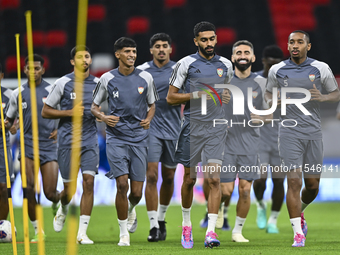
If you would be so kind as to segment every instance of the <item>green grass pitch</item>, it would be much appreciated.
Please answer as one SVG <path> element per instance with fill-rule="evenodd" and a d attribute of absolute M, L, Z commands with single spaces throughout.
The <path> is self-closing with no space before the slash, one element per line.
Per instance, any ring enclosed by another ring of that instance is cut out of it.
<path fill-rule="evenodd" d="M 137 206 L 138 227 L 135 233 L 130 235 L 131 247 L 118 247 L 119 231 L 116 213 L 114 206 L 95 206 L 93 210 L 90 224 L 88 230 L 88 236 L 96 243 L 92 245 L 78 245 L 78 254 L 140 254 L 213 254 L 272 254 L 276 255 L 287 254 L 291 255 L 296 254 L 340 254 L 340 203 L 315 203 L 306 208 L 305 215 L 309 228 L 305 248 L 292 248 L 293 234 L 286 207 L 283 205 L 278 221 L 280 234 L 266 234 L 264 230 L 258 230 L 255 220 L 256 214 L 256 205 L 252 204 L 242 234 L 251 241 L 247 243 L 231 243 L 231 231 L 216 230 L 222 246 L 212 249 L 204 248 L 205 229 L 199 228 L 199 223 L 205 212 L 205 206 L 199 205 L 193 205 L 191 212 L 191 217 L 193 226 L 194 248 L 189 250 L 183 249 L 180 242 L 182 214 L 180 205 L 170 206 L 166 216 L 168 234 L 166 241 L 155 243 L 146 242 L 149 230 L 149 224 L 145 206 Z M 66 254 L 67 220 L 64 229 L 59 233 L 54 233 L 52 222 L 53 216 L 50 208 L 44 208 L 45 232 L 47 236 L 45 244 L 46 255 L 61 255 Z M 23 242 L 22 213 L 22 208 L 15 208 L 15 219 L 17 231 L 17 242 Z M 12 255 L 12 244 L 0 244 L 0 255 Z M 229 218 L 232 227 L 235 223 L 236 205 L 230 205 Z M 31 254 L 38 254 L 37 244 L 30 244 Z M 24 243 L 18 243 L 18 254 L 24 255 Z M 35 234 L 30 224 L 30 238 Z"/>

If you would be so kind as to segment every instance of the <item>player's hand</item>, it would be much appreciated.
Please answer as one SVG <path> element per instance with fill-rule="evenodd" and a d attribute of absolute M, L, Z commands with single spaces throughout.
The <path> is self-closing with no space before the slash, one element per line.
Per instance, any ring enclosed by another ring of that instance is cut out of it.
<path fill-rule="evenodd" d="M 5 120 L 4 123 L 5 129 L 7 129 L 7 130 L 14 126 L 15 125 L 11 125 L 11 123 L 7 120 Z M 2 124 L 0 127 L 1 130 L 2 126 Z"/>
<path fill-rule="evenodd" d="M 313 89 L 310 89 L 309 91 L 311 94 L 311 99 L 309 100 L 314 101 L 323 102 L 324 96 L 325 95 L 322 95 L 320 91 L 317 89 L 315 84 L 313 84 Z"/>
<path fill-rule="evenodd" d="M 72 112 L 74 116 L 83 116 L 84 110 L 84 106 L 82 105 L 83 101 L 82 101 L 78 103 L 74 106 L 74 107 Z"/>
<path fill-rule="evenodd" d="M 277 95 L 277 108 L 281 108 L 281 99 L 280 90 L 278 90 Z M 268 103 L 269 108 L 273 107 L 272 106 L 273 101 L 271 99 Z"/>
<path fill-rule="evenodd" d="M 256 114 L 252 113 L 249 115 L 251 116 L 252 124 L 263 124 L 263 122 L 262 117 Z"/>
<path fill-rule="evenodd" d="M 55 143 L 57 143 L 57 129 L 53 130 L 50 134 L 49 140 L 50 139 L 56 140 L 52 142 Z"/>
<path fill-rule="evenodd" d="M 224 89 L 222 93 L 222 103 L 228 104 L 231 98 L 231 96 L 228 89 Z"/>
<path fill-rule="evenodd" d="M 150 125 L 150 120 L 146 119 L 143 119 L 140 123 L 141 126 L 145 129 L 149 129 Z"/>
<path fill-rule="evenodd" d="M 18 129 L 16 125 L 14 123 L 14 126 L 13 124 L 11 128 L 10 126 L 9 132 L 13 135 L 15 135 L 16 134 Z"/>
<path fill-rule="evenodd" d="M 207 101 L 208 100 L 213 99 L 211 97 L 207 92 L 203 91 L 199 91 L 198 94 L 199 98 L 202 98 L 202 95 L 205 94 L 206 94 Z M 206 90 L 209 91 L 211 93 L 212 92 L 214 91 L 212 91 L 209 89 L 210 90 Z"/>
<path fill-rule="evenodd" d="M 112 127 L 116 127 L 115 126 L 118 122 L 120 118 L 118 116 L 110 115 L 104 115 L 103 113 L 103 116 L 101 120 L 105 122 L 108 126 Z"/>

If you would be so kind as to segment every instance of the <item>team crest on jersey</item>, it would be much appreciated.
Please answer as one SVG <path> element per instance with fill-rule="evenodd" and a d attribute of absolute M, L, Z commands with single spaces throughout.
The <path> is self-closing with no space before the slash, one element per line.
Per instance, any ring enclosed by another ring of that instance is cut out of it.
<path fill-rule="evenodd" d="M 258 95 L 258 92 L 257 91 L 253 91 L 252 93 L 252 97 L 255 99 Z"/>
<path fill-rule="evenodd" d="M 218 68 L 217 71 L 218 76 L 221 77 L 222 77 L 223 73 L 223 69 L 222 68 Z"/>
<path fill-rule="evenodd" d="M 6 103 L 2 102 L 2 108 L 4 109 L 6 107 Z"/>
<path fill-rule="evenodd" d="M 117 87 L 114 87 L 113 90 L 113 98 L 119 98 L 119 92 Z"/>
<path fill-rule="evenodd" d="M 314 74 L 310 74 L 309 77 L 309 78 L 312 83 L 315 79 L 315 75 Z"/>
<path fill-rule="evenodd" d="M 27 103 L 26 102 L 22 102 L 22 108 L 25 109 L 27 108 Z"/>
<path fill-rule="evenodd" d="M 144 92 L 144 87 L 138 87 L 138 91 L 140 95 L 141 94 Z"/>
<path fill-rule="evenodd" d="M 47 97 L 43 97 L 42 100 L 43 103 L 45 103 L 47 99 Z"/>

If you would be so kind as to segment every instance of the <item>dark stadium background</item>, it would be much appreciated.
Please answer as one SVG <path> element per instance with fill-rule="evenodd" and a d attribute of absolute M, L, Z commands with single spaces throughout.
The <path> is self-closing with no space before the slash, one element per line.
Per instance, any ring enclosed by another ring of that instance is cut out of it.
<path fill-rule="evenodd" d="M 189 54 L 193 53 L 197 50 L 193 42 L 193 28 L 196 23 L 205 20 L 214 23 L 217 29 L 218 41 L 216 49 L 217 53 L 230 59 L 232 45 L 235 41 L 243 39 L 251 41 L 255 48 L 256 61 L 253 65 L 253 71 L 262 70 L 261 55 L 264 47 L 271 44 L 278 44 L 288 58 L 287 41 L 289 33 L 297 29 L 305 30 L 310 34 L 312 46 L 309 56 L 318 60 L 326 62 L 331 68 L 336 76 L 340 78 L 340 67 L 339 63 L 340 49 L 340 0 L 213 0 L 209 1 L 205 0 L 89 0 L 87 36 L 87 45 L 91 50 L 94 61 L 91 72 L 98 77 L 104 72 L 116 67 L 117 63 L 113 56 L 113 44 L 120 36 L 127 36 L 136 40 L 138 47 L 136 66 L 152 59 L 149 50 L 149 39 L 154 33 L 163 32 L 168 33 L 173 39 L 173 49 L 172 60 L 176 61 Z M 27 54 L 25 12 L 32 9 L 32 17 L 34 52 L 43 56 L 46 60 L 46 72 L 44 77 L 60 77 L 72 71 L 69 52 L 75 46 L 78 0 L 0 0 L 0 61 L 4 67 L 5 78 L 16 78 L 16 62 L 15 33 L 20 33 L 20 42 L 22 62 Z M 340 164 L 340 152 L 338 148 L 340 141 L 338 134 L 340 123 L 335 118 L 337 104 L 322 104 L 323 128 L 325 148 L 325 158 L 329 164 Z M 3 86 L 8 82 L 4 79 Z"/>

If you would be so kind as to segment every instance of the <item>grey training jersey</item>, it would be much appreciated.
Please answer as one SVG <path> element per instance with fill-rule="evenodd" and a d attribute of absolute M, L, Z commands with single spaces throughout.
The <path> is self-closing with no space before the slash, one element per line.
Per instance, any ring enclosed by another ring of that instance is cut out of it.
<path fill-rule="evenodd" d="M 296 64 L 289 59 L 272 66 L 269 72 L 266 88 L 271 93 L 273 87 L 283 88 L 288 87 L 288 88 L 295 87 L 303 88 L 308 90 L 313 88 L 313 83 L 320 92 L 324 87 L 327 92 L 332 92 L 339 88 L 332 72 L 326 63 L 315 60 L 311 58 L 307 58 L 304 62 L 299 65 Z M 319 102 L 315 101 L 310 101 L 302 105 L 312 114 L 310 115 L 305 115 L 298 109 L 296 105 L 290 104 L 287 105 L 286 115 L 281 115 L 281 120 L 292 119 L 298 123 L 295 127 L 287 127 L 279 126 L 279 137 L 286 135 L 300 139 L 317 140 L 322 139 L 321 126 L 320 111 Z M 287 93 L 287 97 L 294 99 L 306 97 L 301 93 Z M 285 121 L 285 125 L 293 126 L 295 123 L 292 121 Z"/>
<path fill-rule="evenodd" d="M 277 149 L 278 147 L 278 137 L 279 121 L 276 121 L 281 119 L 280 118 L 280 112 L 281 112 L 280 108 L 278 108 L 274 111 L 273 116 L 273 118 L 271 118 L 276 120 L 264 125 L 260 128 L 261 139 L 261 143 L 264 144 L 268 145 L 272 148 L 276 147 Z M 261 71 L 255 73 L 259 76 L 257 79 L 258 82 L 264 84 L 263 89 L 268 79 L 263 77 L 263 70 Z M 260 146 L 260 151 L 262 150 L 264 146 Z M 270 106 L 266 105 L 265 109 L 270 108 L 268 107 Z M 264 93 L 265 92 L 265 88 L 262 92 Z"/>
<path fill-rule="evenodd" d="M 84 81 L 83 88 L 83 102 L 84 110 L 82 128 L 81 147 L 92 146 L 98 144 L 97 134 L 97 130 L 95 118 L 92 114 L 91 111 L 92 98 L 95 87 L 99 79 L 90 74 Z M 66 75 L 57 80 L 53 86 L 52 90 L 47 99 L 46 104 L 52 108 L 56 108 L 60 103 L 60 110 L 68 110 L 73 109 L 73 102 L 77 95 L 74 90 L 74 83 L 75 77 L 74 72 Z M 72 130 L 73 132 L 72 117 L 65 117 L 60 119 L 58 129 L 58 143 L 60 148 L 70 148 L 72 141 Z"/>
<path fill-rule="evenodd" d="M 3 115 L 5 119 L 6 117 L 6 112 L 8 108 L 11 95 L 12 95 L 12 90 L 9 89 L 4 87 L 1 87 L 2 106 L 3 110 Z M 6 144 L 8 148 L 10 146 L 9 135 L 9 131 L 7 131 L 6 134 Z M 0 128 L 0 148 L 3 148 L 3 140 L 2 131 Z M 1 117 L 0 115 L 0 119 L 1 121 Z"/>
<path fill-rule="evenodd" d="M 169 83 L 179 89 L 183 89 L 184 93 L 190 93 L 196 91 L 209 90 L 210 85 L 213 89 L 216 84 L 224 84 L 229 83 L 232 76 L 232 63 L 226 58 L 216 55 L 212 59 L 208 60 L 204 58 L 197 52 L 178 61 L 171 77 Z M 213 119 L 219 119 L 224 116 L 223 109 L 215 93 L 213 93 L 216 103 L 212 100 L 207 100 L 207 115 L 201 115 L 201 99 L 193 99 L 186 103 L 184 111 L 184 115 L 187 117 L 197 121 L 213 121 Z M 221 94 L 221 88 L 216 92 Z"/>
<path fill-rule="evenodd" d="M 39 146 L 45 148 L 52 146 L 56 148 L 57 145 L 53 143 L 54 141 L 53 139 L 49 139 L 51 133 L 55 128 L 55 120 L 50 119 L 46 119 L 41 116 L 41 112 L 48 95 L 51 90 L 52 85 L 43 80 L 36 87 L 37 112 L 38 120 Z M 22 85 L 22 105 L 23 115 L 24 137 L 25 144 L 29 146 L 33 146 L 32 141 L 32 133 L 31 100 L 31 90 L 29 85 L 26 83 Z M 19 88 L 13 91 L 10 101 L 10 105 L 7 112 L 7 116 L 10 118 L 16 118 L 19 114 L 18 109 L 19 97 Z"/>
<path fill-rule="evenodd" d="M 152 135 L 156 137 L 161 139 L 172 140 L 177 140 L 179 135 L 180 129 L 180 117 L 181 105 L 173 106 L 169 105 L 166 100 L 169 88 L 169 79 L 174 68 L 176 63 L 174 61 L 170 61 L 164 66 L 160 68 L 155 65 L 153 61 L 149 61 L 137 67 L 137 68 L 148 72 L 152 75 L 159 97 L 159 101 L 155 101 L 156 111 L 154 117 L 150 125 L 150 131 Z"/>
<path fill-rule="evenodd" d="M 113 127 L 107 126 L 106 129 L 108 142 L 113 142 L 116 144 L 127 144 L 137 146 L 147 146 L 149 130 L 143 128 L 140 124 L 141 121 L 147 117 L 148 105 L 152 104 L 159 98 L 151 75 L 147 72 L 135 68 L 133 72 L 126 76 L 120 73 L 117 68 L 102 75 L 94 93 L 93 102 L 99 106 L 104 100 L 108 100 L 108 115 L 120 116 L 120 118 L 117 124 Z"/>
<path fill-rule="evenodd" d="M 248 107 L 247 99 L 248 97 L 248 87 L 252 88 L 252 101 L 255 108 L 259 110 L 263 109 L 264 101 L 263 96 L 263 92 L 265 88 L 265 84 L 260 82 L 262 78 L 253 73 L 251 73 L 248 77 L 244 79 L 239 79 L 235 74 L 230 83 L 230 84 L 238 87 L 242 92 L 244 96 L 244 115 L 233 115 L 233 102 L 234 98 L 232 93 L 231 98 L 228 104 L 223 104 L 225 112 L 225 119 L 228 120 L 228 135 L 226 141 L 226 146 L 225 153 L 231 154 L 242 155 L 253 155 L 258 154 L 258 151 L 260 143 L 260 127 L 252 127 L 248 125 L 248 121 L 251 120 L 251 113 Z M 256 125 L 251 123 L 250 123 L 252 125 Z"/>

